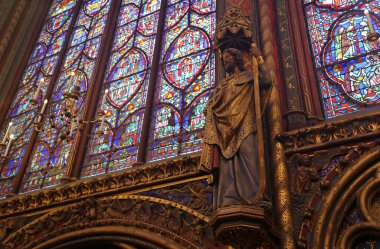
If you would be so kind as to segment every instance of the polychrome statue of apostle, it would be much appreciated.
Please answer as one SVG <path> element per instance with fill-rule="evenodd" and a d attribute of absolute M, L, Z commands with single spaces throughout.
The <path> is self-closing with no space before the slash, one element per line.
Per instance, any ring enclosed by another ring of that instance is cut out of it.
<path fill-rule="evenodd" d="M 244 67 L 244 59 L 241 51 L 234 48 L 227 48 L 222 53 L 222 63 L 226 73 L 226 77 L 217 86 L 211 94 L 205 109 L 206 123 L 204 134 L 204 146 L 201 159 L 201 165 L 210 170 L 218 169 L 214 202 L 214 207 L 219 208 L 234 205 L 256 205 L 263 201 L 264 191 L 260 186 L 261 182 L 267 182 L 261 178 L 266 176 L 260 164 L 260 154 L 263 150 L 263 142 L 258 142 L 258 127 L 263 127 L 256 124 L 261 121 L 261 113 L 257 114 L 265 109 L 266 101 L 271 84 L 271 78 L 260 50 L 253 44 L 251 48 L 251 54 L 256 64 L 256 70 Z M 255 95 L 255 81 L 260 93 Z M 259 109 L 255 106 L 259 101 Z"/>

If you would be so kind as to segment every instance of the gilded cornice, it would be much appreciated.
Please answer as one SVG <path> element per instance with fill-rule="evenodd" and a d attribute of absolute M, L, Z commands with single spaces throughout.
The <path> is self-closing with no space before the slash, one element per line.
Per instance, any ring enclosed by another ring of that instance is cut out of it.
<path fill-rule="evenodd" d="M 322 149 L 325 149 L 334 146 L 375 138 L 380 136 L 380 112 L 377 112 L 343 120 L 332 122 L 294 131 L 281 134 L 276 138 L 285 146 L 285 154 L 289 155 Z"/>
<path fill-rule="evenodd" d="M 79 180 L 53 188 L 27 194 L 15 196 L 0 202 L 0 218 L 4 218 L 14 216 L 28 212 L 36 211 L 79 201 L 89 197 L 99 197 L 112 195 L 120 193 L 135 193 L 144 191 L 148 187 L 154 185 L 158 187 L 169 182 L 178 181 L 184 179 L 190 179 L 201 174 L 198 167 L 199 157 L 185 157 L 179 159 L 157 164 L 138 167 L 127 170 L 120 173 L 110 174 L 83 180 Z"/>

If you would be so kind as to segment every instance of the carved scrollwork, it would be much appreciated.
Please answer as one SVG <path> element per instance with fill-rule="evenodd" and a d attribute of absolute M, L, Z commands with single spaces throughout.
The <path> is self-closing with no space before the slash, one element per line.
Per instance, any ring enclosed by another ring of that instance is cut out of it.
<path fill-rule="evenodd" d="M 0 225 L 0 248 L 4 247 L 3 241 L 12 233 L 33 220 L 36 219 L 42 215 L 40 213 L 39 215 L 27 216 L 22 216 L 1 220 Z"/>
<path fill-rule="evenodd" d="M 336 248 L 378 248 L 380 245 L 380 240 L 378 239 L 380 235 L 380 227 L 378 223 L 380 220 L 379 214 L 380 180 L 380 169 L 378 169 L 373 177 L 369 178 L 366 183 L 359 187 L 358 194 L 352 194 L 357 197 L 351 200 L 350 208 L 346 208 L 342 211 L 344 212 L 343 219 L 339 223 L 338 233 L 334 236 L 337 238 L 336 244 Z"/>

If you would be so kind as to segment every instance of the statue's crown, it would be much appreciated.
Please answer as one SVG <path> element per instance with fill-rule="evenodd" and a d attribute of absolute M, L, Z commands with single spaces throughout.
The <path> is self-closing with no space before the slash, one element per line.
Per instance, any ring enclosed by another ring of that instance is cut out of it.
<path fill-rule="evenodd" d="M 221 21 L 218 23 L 215 38 L 215 45 L 217 49 L 224 50 L 227 48 L 236 48 L 242 50 L 249 49 L 253 39 L 252 23 L 250 22 L 248 17 L 244 11 L 240 8 L 235 6 L 227 9 L 225 14 Z"/>

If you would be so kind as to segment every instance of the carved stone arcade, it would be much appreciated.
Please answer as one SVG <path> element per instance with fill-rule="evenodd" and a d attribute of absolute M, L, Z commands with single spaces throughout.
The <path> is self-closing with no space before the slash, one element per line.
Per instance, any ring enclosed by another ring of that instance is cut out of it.
<path fill-rule="evenodd" d="M 295 230 L 298 238 L 297 248 L 365 248 L 364 245 L 378 245 L 378 238 L 380 229 L 378 213 L 380 190 L 379 178 L 380 166 L 380 141 L 379 137 L 380 125 L 380 119 L 377 112 L 363 116 L 282 134 L 278 138 L 284 145 L 291 182 L 290 186 L 291 190 L 292 210 L 294 217 Z"/>

